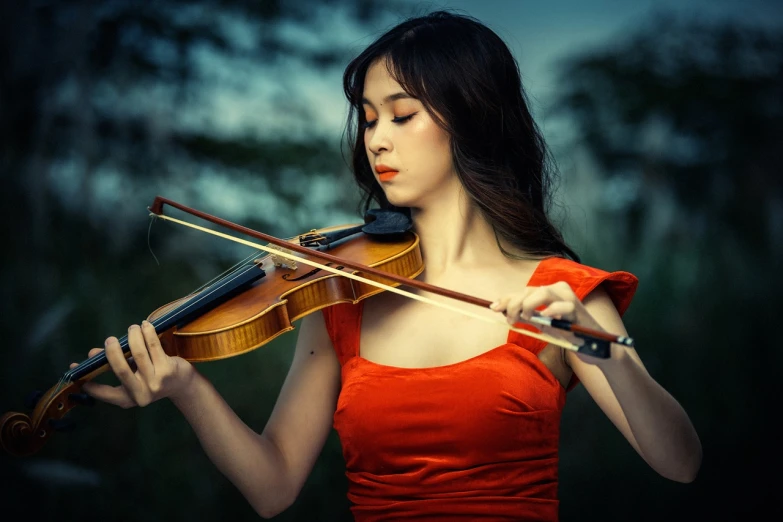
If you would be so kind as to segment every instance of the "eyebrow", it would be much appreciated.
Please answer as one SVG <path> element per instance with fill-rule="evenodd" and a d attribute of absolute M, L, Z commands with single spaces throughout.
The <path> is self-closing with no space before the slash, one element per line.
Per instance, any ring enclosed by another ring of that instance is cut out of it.
<path fill-rule="evenodd" d="M 405 92 L 400 92 L 392 94 L 385 97 L 383 101 L 387 103 L 401 99 L 414 99 L 414 97 L 409 94 Z M 362 105 L 367 105 L 374 106 L 368 99 L 363 97 L 362 100 Z"/>

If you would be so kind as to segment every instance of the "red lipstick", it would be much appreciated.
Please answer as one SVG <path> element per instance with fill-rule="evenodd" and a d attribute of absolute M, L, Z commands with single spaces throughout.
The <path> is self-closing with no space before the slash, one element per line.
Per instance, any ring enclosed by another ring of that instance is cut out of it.
<path fill-rule="evenodd" d="M 379 177 L 380 181 L 384 182 L 389 181 L 397 175 L 398 171 L 384 165 L 380 164 L 375 166 L 375 170 Z"/>

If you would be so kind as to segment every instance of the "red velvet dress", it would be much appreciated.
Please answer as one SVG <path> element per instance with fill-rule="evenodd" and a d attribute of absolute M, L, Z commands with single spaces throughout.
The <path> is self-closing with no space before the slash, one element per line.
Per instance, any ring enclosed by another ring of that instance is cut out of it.
<path fill-rule="evenodd" d="M 322 311 L 342 368 L 342 386 L 333 422 L 342 443 L 349 486 L 348 495 L 356 521 L 418 520 L 551 521 L 558 520 L 558 451 L 560 419 L 567 392 L 536 355 L 547 344 L 511 331 L 506 343 L 462 362 L 431 368 L 402 368 L 377 364 L 358 355 L 363 305 L 339 304 Z M 628 306 L 639 282 L 635 276 L 627 272 L 607 272 L 553 256 L 540 262 L 528 285 L 541 286 L 566 280 L 581 301 L 601 283 L 622 315 Z M 567 389 L 577 385 L 575 377 Z"/>

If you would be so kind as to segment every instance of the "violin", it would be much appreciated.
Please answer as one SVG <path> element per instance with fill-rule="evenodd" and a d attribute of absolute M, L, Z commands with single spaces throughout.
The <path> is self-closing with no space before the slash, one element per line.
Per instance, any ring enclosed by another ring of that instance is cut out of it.
<path fill-rule="evenodd" d="M 213 361 L 242 354 L 263 346 L 280 335 L 294 329 L 292 323 L 308 314 L 337 303 L 357 302 L 384 290 L 365 284 L 354 282 L 317 268 L 303 272 L 298 265 L 309 257 L 305 254 L 295 261 L 282 259 L 279 253 L 250 258 L 238 264 L 228 273 L 198 291 L 162 306 L 152 312 L 146 319 L 155 326 L 164 351 L 170 356 L 179 356 L 191 362 Z M 407 278 L 416 277 L 424 269 L 418 238 L 411 230 L 410 220 L 402 213 L 372 209 L 365 217 L 365 225 L 323 228 L 299 235 L 292 244 L 315 252 L 329 250 L 336 256 Z M 5 413 L 0 420 L 0 443 L 6 452 L 18 456 L 29 455 L 38 451 L 58 429 L 65 427 L 64 416 L 76 406 L 92 404 L 94 399 L 82 391 L 82 385 L 110 368 L 102 352 L 67 371 L 54 386 L 39 396 L 31 415 L 15 412 Z M 119 339 L 126 356 L 130 356 L 127 335 Z M 346 270 L 344 265 L 331 263 L 330 267 L 338 271 Z"/>
<path fill-rule="evenodd" d="M 424 269 L 418 238 L 407 215 L 396 211 L 376 209 L 367 212 L 364 224 L 314 229 L 291 240 L 281 240 L 157 196 L 150 209 L 152 215 L 256 247 L 267 254 L 258 257 L 254 255 L 236 265 L 232 270 L 194 292 L 154 310 L 146 319 L 154 326 L 166 355 L 181 357 L 191 362 L 207 362 L 242 354 L 260 347 L 293 328 L 293 322 L 311 313 L 339 303 L 356 303 L 383 291 L 390 291 L 483 320 L 492 319 L 397 288 L 406 285 L 487 308 L 491 302 L 414 280 Z M 95 400 L 81 389 L 83 385 L 109 369 L 106 355 L 102 352 L 69 369 L 47 392 L 37 394 L 32 414 L 9 412 L 0 417 L 0 446 L 9 454 L 22 457 L 37 452 L 55 432 L 66 427 L 65 415 L 77 405 L 92 405 Z M 609 357 L 609 342 L 633 346 L 632 339 L 585 328 L 567 321 L 539 318 L 540 323 L 570 331 L 587 342 L 576 346 L 561 339 L 514 327 L 509 329 L 576 351 L 604 358 Z M 164 215 L 162 205 L 167 205 L 240 233 L 270 242 L 264 246 L 205 229 Z M 131 358 L 126 334 L 118 340 L 127 358 Z M 312 266 L 306 273 L 299 268 L 300 264 Z M 504 320 L 497 323 L 509 328 Z"/>

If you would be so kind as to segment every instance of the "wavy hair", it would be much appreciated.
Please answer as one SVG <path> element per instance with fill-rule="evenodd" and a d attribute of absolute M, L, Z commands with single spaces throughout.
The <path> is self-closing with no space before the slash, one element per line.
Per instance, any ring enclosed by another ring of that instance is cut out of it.
<path fill-rule="evenodd" d="M 579 261 L 579 257 L 567 244 L 548 216 L 553 171 L 545 142 L 529 111 L 517 63 L 507 46 L 497 34 L 472 17 L 437 11 L 424 16 L 408 19 L 385 33 L 349 63 L 344 72 L 343 87 L 350 106 L 346 131 L 355 179 L 363 193 L 362 206 L 365 212 L 375 201 L 382 208 L 393 208 L 375 179 L 365 151 L 363 133 L 359 131 L 366 122 L 362 108 L 364 81 L 368 68 L 378 60 L 385 60 L 390 74 L 406 92 L 419 100 L 442 128 L 449 134 L 454 167 L 467 194 L 492 226 L 504 255 L 515 257 L 501 247 L 499 237 L 534 257 L 562 256 Z"/>

